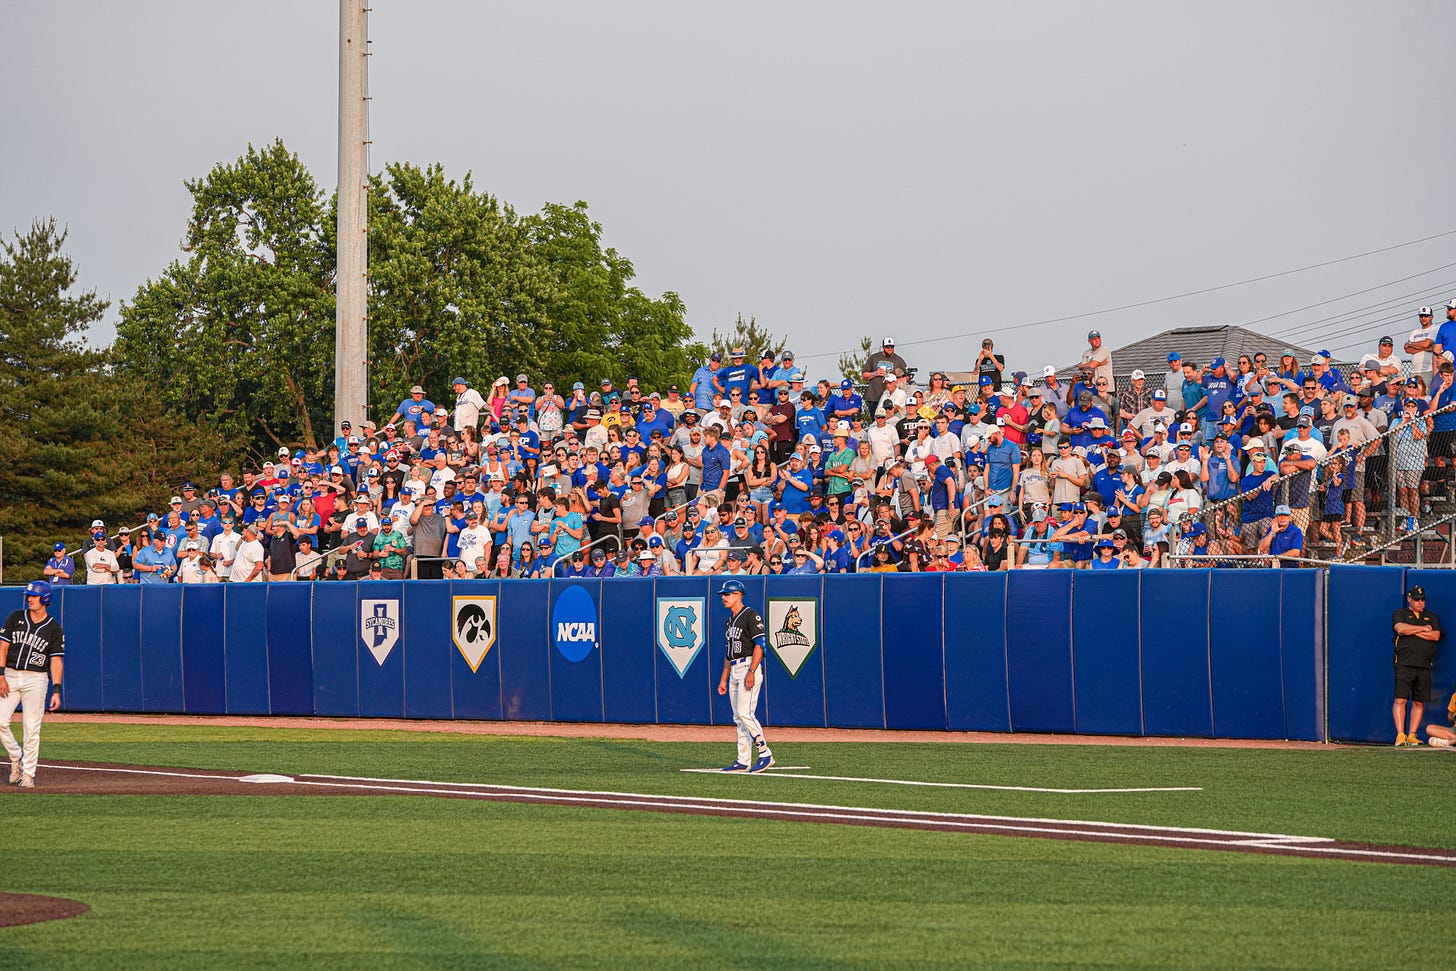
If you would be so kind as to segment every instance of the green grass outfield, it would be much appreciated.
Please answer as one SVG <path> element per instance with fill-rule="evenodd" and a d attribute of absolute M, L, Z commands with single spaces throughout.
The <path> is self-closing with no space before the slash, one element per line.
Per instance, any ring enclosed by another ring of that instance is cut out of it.
<path fill-rule="evenodd" d="M 1411 968 L 1440 967 L 1456 950 L 1456 881 L 1450 869 L 903 830 L 414 797 L 87 797 L 5 790 L 0 795 L 0 889 L 77 898 L 93 908 L 78 919 L 0 930 L 0 968 L 556 967 Z M 1002 744 L 812 743 L 776 745 L 779 760 L 820 774 L 1049 787 L 1203 786 L 1203 792 L 1064 795 L 691 775 L 678 768 L 721 765 L 732 757 L 731 728 L 720 744 L 485 736 L 403 732 L 47 723 L 42 757 L 267 772 L 382 776 L 1225 828 L 1435 847 L 1456 848 L 1456 753 L 1378 749 L 1273 750 Z"/>

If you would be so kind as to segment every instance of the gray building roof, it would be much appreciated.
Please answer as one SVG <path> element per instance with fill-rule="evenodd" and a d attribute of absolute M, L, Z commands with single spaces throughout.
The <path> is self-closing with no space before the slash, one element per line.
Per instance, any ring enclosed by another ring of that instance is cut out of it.
<path fill-rule="evenodd" d="M 1234 325 L 1175 328 L 1112 350 L 1112 363 L 1115 376 L 1120 380 L 1135 370 L 1144 370 L 1150 387 L 1161 387 L 1163 376 L 1167 372 L 1168 354 L 1177 351 L 1185 361 L 1193 361 L 1203 368 L 1213 357 L 1222 357 L 1227 361 L 1230 372 L 1236 371 L 1235 363 L 1240 356 L 1263 352 L 1269 359 L 1272 367 L 1286 350 L 1294 353 L 1301 366 L 1305 365 L 1317 350 L 1293 344 Z M 1075 362 L 1064 367 L 1062 372 L 1071 372 Z"/>

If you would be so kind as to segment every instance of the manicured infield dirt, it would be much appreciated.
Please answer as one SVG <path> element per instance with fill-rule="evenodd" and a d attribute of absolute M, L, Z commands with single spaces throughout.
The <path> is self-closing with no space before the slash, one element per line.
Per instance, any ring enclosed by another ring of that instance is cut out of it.
<path fill-rule="evenodd" d="M 0 927 L 9 927 L 63 919 L 77 916 L 91 910 L 88 905 L 79 901 L 56 897 L 28 894 L 0 892 Z"/>
<path fill-rule="evenodd" d="M 791 822 L 838 824 L 1251 853 L 1396 864 L 1456 867 L 1456 851 L 1339 841 L 1322 837 L 1099 822 L 793 803 L 456 782 L 307 775 L 284 776 L 172 767 L 45 761 L 37 774 L 38 790 L 52 794 L 100 795 L 277 796 L 341 795 L 455 798 L 527 804 L 765 819 Z"/>

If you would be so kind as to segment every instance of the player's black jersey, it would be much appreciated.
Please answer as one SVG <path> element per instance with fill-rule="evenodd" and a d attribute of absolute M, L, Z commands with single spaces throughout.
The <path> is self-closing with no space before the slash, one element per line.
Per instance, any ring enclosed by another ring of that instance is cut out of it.
<path fill-rule="evenodd" d="M 64 655 L 64 635 L 60 624 L 49 616 L 37 624 L 31 621 L 27 610 L 16 610 L 9 615 L 0 631 L 0 641 L 8 642 L 5 660 L 6 667 L 13 670 L 43 672 L 47 671 L 50 657 L 60 657 Z"/>
<path fill-rule="evenodd" d="M 753 608 L 745 607 L 736 615 L 729 618 L 726 625 L 727 660 L 731 661 L 752 657 L 754 644 L 757 639 L 766 637 L 766 628 L 760 615 Z"/>

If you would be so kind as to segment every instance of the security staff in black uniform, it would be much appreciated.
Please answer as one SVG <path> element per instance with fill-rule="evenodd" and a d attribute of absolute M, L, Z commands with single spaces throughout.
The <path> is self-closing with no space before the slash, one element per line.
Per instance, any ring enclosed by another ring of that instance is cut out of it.
<path fill-rule="evenodd" d="M 60 624 L 47 613 L 52 594 L 51 584 L 33 580 L 24 590 L 25 609 L 12 612 L 0 628 L 0 649 L 5 661 L 4 677 L 0 679 L 0 740 L 11 760 L 9 783 L 34 789 L 41 727 L 48 692 L 50 711 L 60 708 L 63 672 L 64 634 Z M 11 729 L 11 721 L 16 708 L 23 704 L 23 748 L 16 740 Z"/>
<path fill-rule="evenodd" d="M 730 614 L 726 624 L 726 657 L 718 693 L 729 697 L 737 730 L 737 759 L 721 771 L 728 772 L 761 772 L 774 765 L 774 758 L 763 736 L 763 729 L 756 716 L 756 709 L 766 673 L 762 666 L 767 640 L 767 631 L 761 616 L 743 603 L 745 587 L 741 580 L 727 578 L 717 591 Z M 755 747 L 758 754 L 754 761 Z"/>
<path fill-rule="evenodd" d="M 1425 704 L 1429 700 L 1431 685 L 1431 671 L 1441 631 L 1440 622 L 1436 614 L 1425 609 L 1425 591 L 1416 585 L 1407 592 L 1407 606 L 1397 610 L 1393 615 L 1395 679 L 1393 715 L 1397 731 L 1396 746 L 1418 746 L 1422 744 L 1418 735 Z M 1411 711 L 1408 733 L 1405 719 L 1408 699 Z"/>

